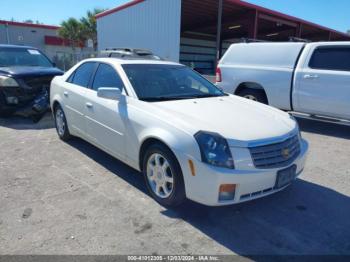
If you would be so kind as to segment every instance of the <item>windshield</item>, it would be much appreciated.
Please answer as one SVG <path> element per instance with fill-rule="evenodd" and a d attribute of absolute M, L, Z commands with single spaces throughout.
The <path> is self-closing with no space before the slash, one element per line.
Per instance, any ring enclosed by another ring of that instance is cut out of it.
<path fill-rule="evenodd" d="M 140 100 L 152 102 L 183 99 L 187 99 L 211 97 L 225 96 L 226 95 L 214 85 L 197 73 L 187 67 L 179 65 L 165 65 L 143 64 L 125 64 L 123 67 L 137 95 Z"/>
<path fill-rule="evenodd" d="M 45 56 L 39 51 L 35 49 L 19 48 L 0 48 L 0 67 L 26 66 L 54 67 L 53 66 L 49 59 Z"/>

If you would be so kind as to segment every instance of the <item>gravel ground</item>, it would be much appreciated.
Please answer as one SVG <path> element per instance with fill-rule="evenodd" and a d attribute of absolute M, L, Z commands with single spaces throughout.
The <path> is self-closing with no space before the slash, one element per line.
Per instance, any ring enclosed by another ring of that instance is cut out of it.
<path fill-rule="evenodd" d="M 190 202 L 177 209 L 165 209 L 152 200 L 148 194 L 141 175 L 98 149 L 79 139 L 74 139 L 68 143 L 63 143 L 58 139 L 49 115 L 38 124 L 34 124 L 27 120 L 15 118 L 0 121 L 0 254 L 45 254 L 49 255 L 94 254 L 209 254 L 213 255 L 228 254 L 237 254 L 247 257 L 258 254 L 311 254 L 315 255 L 336 254 L 350 254 L 350 128 L 336 125 L 304 120 L 299 121 L 304 136 L 310 143 L 310 154 L 305 172 L 294 184 L 284 191 L 262 199 L 234 206 L 215 208 L 203 206 Z"/>

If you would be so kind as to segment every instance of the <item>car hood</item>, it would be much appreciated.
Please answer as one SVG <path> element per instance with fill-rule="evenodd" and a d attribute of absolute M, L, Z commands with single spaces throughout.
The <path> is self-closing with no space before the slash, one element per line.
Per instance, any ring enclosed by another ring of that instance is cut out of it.
<path fill-rule="evenodd" d="M 182 100 L 154 103 L 154 106 L 164 112 L 169 119 L 171 119 L 171 124 L 194 134 L 201 130 L 204 131 L 216 132 L 226 138 L 231 146 L 245 146 L 265 140 L 279 137 L 283 137 L 295 131 L 296 127 L 296 122 L 290 118 L 289 114 L 268 106 L 236 96 L 230 95 L 223 97 L 207 98 L 186 100 Z"/>
<path fill-rule="evenodd" d="M 52 76 L 63 75 L 63 73 L 60 69 L 53 67 L 46 67 L 26 66 L 15 66 L 13 67 L 0 67 L 0 74 L 7 75 L 14 77 L 33 76 Z"/>

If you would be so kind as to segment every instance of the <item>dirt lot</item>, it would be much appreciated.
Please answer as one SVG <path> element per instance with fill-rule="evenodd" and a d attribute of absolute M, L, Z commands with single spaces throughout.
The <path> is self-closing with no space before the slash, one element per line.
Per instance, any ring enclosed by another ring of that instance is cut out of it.
<path fill-rule="evenodd" d="M 57 137 L 49 115 L 38 124 L 33 124 L 28 120 L 16 118 L 0 121 L 0 254 L 213 254 L 239 254 L 245 256 L 257 254 L 350 254 L 350 128 L 346 127 L 304 120 L 300 120 L 303 135 L 310 143 L 310 153 L 307 167 L 302 177 L 286 190 L 266 198 L 247 203 L 229 207 L 209 208 L 190 202 L 178 209 L 164 209 L 149 197 L 141 175 L 94 147 L 79 139 L 75 139 L 67 144 L 60 141 Z"/>

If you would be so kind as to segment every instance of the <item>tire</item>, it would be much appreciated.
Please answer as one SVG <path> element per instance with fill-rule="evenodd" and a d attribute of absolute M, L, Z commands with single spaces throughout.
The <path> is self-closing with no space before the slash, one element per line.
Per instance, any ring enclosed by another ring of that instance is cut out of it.
<path fill-rule="evenodd" d="M 175 156 L 167 147 L 160 143 L 157 143 L 152 145 L 147 149 L 143 158 L 143 172 L 146 184 L 149 191 L 153 198 L 159 203 L 164 206 L 171 207 L 175 207 L 181 205 L 186 199 L 185 189 L 182 171 L 180 165 Z"/>
<path fill-rule="evenodd" d="M 55 125 L 57 133 L 60 139 L 64 141 L 68 141 L 71 137 L 70 133 L 69 132 L 66 118 L 63 110 L 61 106 L 59 105 L 57 105 L 54 109 L 54 113 Z"/>
<path fill-rule="evenodd" d="M 244 89 L 238 93 L 239 96 L 255 101 L 265 104 L 268 104 L 268 101 L 264 90 L 258 89 L 246 88 Z"/>

